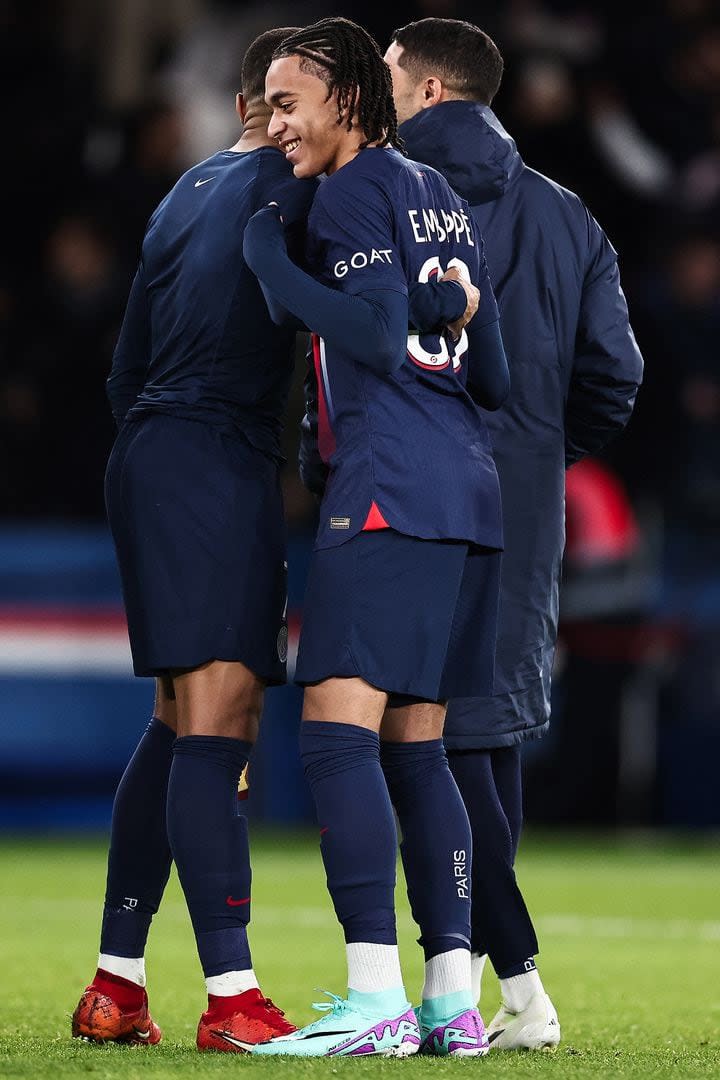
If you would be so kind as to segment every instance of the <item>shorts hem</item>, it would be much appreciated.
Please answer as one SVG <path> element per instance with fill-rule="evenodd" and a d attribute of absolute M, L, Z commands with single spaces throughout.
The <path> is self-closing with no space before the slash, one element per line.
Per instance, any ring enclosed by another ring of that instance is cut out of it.
<path fill-rule="evenodd" d="M 444 734 L 443 738 L 446 749 L 451 750 L 484 750 L 505 748 L 518 745 L 541 738 L 548 732 L 550 722 L 546 720 L 544 724 L 520 730 L 487 734 Z"/>
<path fill-rule="evenodd" d="M 394 683 L 392 679 L 386 680 L 381 677 L 373 676 L 355 666 L 351 672 L 339 669 L 341 664 L 329 670 L 324 670 L 320 673 L 314 672 L 310 674 L 296 675 L 294 679 L 295 684 L 303 687 L 316 684 L 332 678 L 360 678 L 374 688 L 392 696 L 413 698 L 419 701 L 436 703 L 446 700 L 439 696 L 437 689 L 431 692 L 424 688 L 405 684 L 401 685 Z"/>
<path fill-rule="evenodd" d="M 230 663 L 236 662 L 241 663 L 268 686 L 284 685 L 288 682 L 286 669 L 281 670 L 276 667 L 270 672 L 261 670 L 259 666 L 249 661 L 245 656 L 231 655 L 212 655 L 189 662 L 166 664 L 159 663 L 139 665 L 133 664 L 133 671 L 135 676 L 140 678 L 151 677 L 155 678 L 168 676 L 171 671 L 176 670 L 190 671 L 217 660 Z"/>

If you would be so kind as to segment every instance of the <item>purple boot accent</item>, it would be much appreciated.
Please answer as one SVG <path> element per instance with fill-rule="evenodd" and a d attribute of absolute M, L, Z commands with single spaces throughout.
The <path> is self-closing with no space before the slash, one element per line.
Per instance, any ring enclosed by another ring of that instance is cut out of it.
<path fill-rule="evenodd" d="M 431 1029 L 423 1038 L 420 1053 L 438 1056 L 480 1056 L 488 1053 L 489 1045 L 483 1021 L 477 1009 L 466 1011 L 452 1019 Z"/>
<path fill-rule="evenodd" d="M 420 1034 L 415 1012 L 411 1009 L 399 1017 L 380 1020 L 372 1027 L 362 1034 L 334 1048 L 327 1056 L 358 1056 L 372 1054 L 384 1054 L 402 1057 L 416 1053 L 420 1046 Z"/>

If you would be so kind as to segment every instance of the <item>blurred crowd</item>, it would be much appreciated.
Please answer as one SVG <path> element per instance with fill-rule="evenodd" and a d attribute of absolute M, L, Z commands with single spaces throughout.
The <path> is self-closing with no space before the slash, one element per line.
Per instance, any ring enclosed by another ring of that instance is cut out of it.
<path fill-rule="evenodd" d="M 491 34 L 505 57 L 505 77 L 493 106 L 528 164 L 581 194 L 619 252 L 622 277 L 646 370 L 634 417 L 604 457 L 636 506 L 648 507 L 666 523 L 713 536 L 720 532 L 720 16 L 715 0 L 660 0 L 654 5 L 513 0 L 479 5 L 458 0 L 425 0 L 382 7 L 370 17 L 361 3 L 201 0 L 38 0 L 31 5 L 0 3 L 0 74 L 7 157 L 0 179 L 4 224 L 0 265 L 0 518 L 102 520 L 102 477 L 114 430 L 105 398 L 105 380 L 147 218 L 184 169 L 237 139 L 234 99 L 243 49 L 256 34 L 271 25 L 298 25 L 329 14 L 346 14 L 369 28 L 384 51 L 393 28 L 425 15 L 469 18 Z M 287 436 L 289 509 L 298 520 L 313 511 L 297 489 L 294 459 L 299 402 L 291 402 Z"/>

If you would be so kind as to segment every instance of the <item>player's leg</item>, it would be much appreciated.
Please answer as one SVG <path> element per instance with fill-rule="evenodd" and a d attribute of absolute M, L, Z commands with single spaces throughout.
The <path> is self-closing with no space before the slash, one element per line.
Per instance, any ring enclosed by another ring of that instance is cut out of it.
<path fill-rule="evenodd" d="M 247 818 L 238 799 L 238 785 L 257 735 L 266 682 L 240 662 L 212 661 L 188 672 L 174 673 L 173 682 L 177 703 L 178 736 L 174 744 L 167 799 L 168 838 L 194 929 L 199 957 L 206 981 L 209 1004 L 198 1025 L 197 1044 L 201 1050 L 246 1051 L 248 1046 L 294 1029 L 261 994 L 251 959 L 247 930 L 251 907 L 251 873 Z"/>
<path fill-rule="evenodd" d="M 407 614 L 404 589 L 400 595 L 396 589 L 404 574 L 407 538 L 360 534 L 339 547 L 315 552 L 307 583 L 295 680 L 305 686 L 300 741 L 304 771 L 315 803 L 327 883 L 346 942 L 347 999 L 335 998 L 328 1016 L 288 1038 L 256 1049 L 256 1054 L 281 1053 L 305 1056 L 384 1054 L 403 1056 L 418 1051 L 418 1025 L 404 988 L 397 944 L 394 902 L 397 848 L 395 819 L 380 761 L 379 728 L 387 700 L 388 664 L 392 662 L 397 634 L 387 610 L 408 623 L 408 634 L 414 633 L 412 614 Z"/>
<path fill-rule="evenodd" d="M 362 999 L 365 994 L 387 997 L 388 1017 L 404 1011 L 405 996 L 397 945 L 394 903 L 397 846 L 394 817 L 380 763 L 378 730 L 388 695 L 357 678 L 353 679 L 331 679 L 305 689 L 300 739 L 300 748 L 304 771 L 314 800 L 328 887 L 345 938 L 350 996 Z"/>
<path fill-rule="evenodd" d="M 298 1056 L 377 1054 L 405 1056 L 416 1051 L 419 1044 L 417 1024 L 404 988 L 397 943 L 394 898 L 397 845 L 395 821 L 380 763 L 378 731 L 388 695 L 360 678 L 331 678 L 305 687 L 300 739 L 300 749 L 304 770 L 315 804 L 327 884 L 346 941 L 347 997 L 333 999 L 327 1016 L 281 1042 L 257 1048 L 256 1053 L 291 1053 Z"/>
<path fill-rule="evenodd" d="M 454 574 L 455 592 L 446 587 L 445 594 L 454 601 L 445 614 L 441 675 L 435 700 L 445 702 L 451 697 L 472 694 L 480 695 L 490 692 L 493 680 L 499 584 L 500 554 L 496 551 L 455 544 L 445 553 L 445 562 Z M 451 1018 L 442 999 L 420 1010 L 426 1053 L 485 1053 L 488 1045 L 471 986 L 470 943 L 470 902 L 457 894 L 454 911 L 457 919 L 463 912 L 458 903 L 465 900 L 465 950 L 434 962 L 439 968 L 455 959 L 459 962 L 453 978 L 458 979 L 462 970 L 463 986 L 459 1003 L 469 999 L 469 1008 Z M 462 798 L 445 759 L 438 771 L 441 795 L 449 809 L 444 813 L 453 813 L 458 836 L 465 829 L 466 842 L 453 847 L 453 874 L 458 881 L 465 877 L 459 856 L 464 851 L 466 855 L 465 872 L 470 875 L 472 866 L 482 859 L 482 847 L 473 846 L 470 824 Z M 432 936 L 440 937 L 434 928 L 443 916 L 442 906 L 436 905 L 433 911 L 423 915 L 432 928 Z M 412 738 L 415 718 L 408 709 L 408 715 L 399 717 L 407 728 L 407 738 Z M 424 992 L 435 992 L 440 985 L 430 978 Z M 437 733 L 438 766 L 440 759 L 441 729 Z M 416 895 L 422 890 L 419 884 L 412 887 Z M 422 927 L 422 943 L 429 936 Z M 412 866 L 409 875 L 419 874 Z M 410 858 L 406 858 L 406 865 L 410 868 Z M 444 1021 L 456 1021 L 448 1026 Z"/>
<path fill-rule="evenodd" d="M 115 794 L 112 815 L 105 898 L 97 970 L 91 984 L 85 990 L 72 1017 L 72 1036 L 98 1041 L 116 1041 L 153 1044 L 160 1040 L 160 1030 L 148 1014 L 144 952 L 151 920 L 157 911 L 170 873 L 171 857 L 167 836 L 165 812 L 168 782 L 176 724 L 176 711 L 170 680 L 157 678 L 153 715 L 124 772 Z"/>
<path fill-rule="evenodd" d="M 449 751 L 448 755 L 450 766 L 468 811 L 473 837 L 483 854 L 473 869 L 472 940 L 473 953 L 480 957 L 489 954 L 497 973 L 526 970 L 525 964 L 535 965 L 533 958 L 538 950 L 535 932 L 515 877 L 513 832 L 496 784 L 493 767 L 496 750 Z M 516 791 L 507 783 L 504 792 L 512 820 L 517 822 Z M 508 748 L 508 757 L 520 756 L 517 748 Z M 509 780 L 508 770 L 504 769 L 504 779 Z"/>
<path fill-rule="evenodd" d="M 448 766 L 442 739 L 445 705 L 427 702 L 387 708 L 382 727 L 382 765 L 402 835 L 401 852 L 411 910 L 418 925 L 425 958 L 425 974 L 420 1012 L 423 1053 L 475 1056 L 487 1052 L 487 1037 L 472 995 L 470 956 L 470 883 L 472 842 L 467 812 Z"/>
<path fill-rule="evenodd" d="M 493 748 L 490 752 L 490 760 L 495 789 L 510 832 L 512 864 L 514 864 L 518 849 L 523 825 L 523 801 L 521 744 L 513 746 Z"/>
<path fill-rule="evenodd" d="M 171 416 L 152 415 L 137 422 L 128 421 L 119 434 L 108 465 L 105 500 L 120 569 L 135 675 L 174 672 L 178 726 L 168 784 L 167 817 L 168 840 L 186 892 L 208 978 L 241 971 L 240 981 L 212 993 L 227 1005 L 252 968 L 246 951 L 249 885 L 246 820 L 237 813 L 237 784 L 255 735 L 264 686 L 285 681 L 286 627 L 285 532 L 278 464 L 244 442 L 232 428 L 198 423 Z M 291 1027 L 266 1003 L 256 986 L 250 988 L 252 1041 Z M 237 868 L 239 893 L 228 888 L 219 899 L 221 918 L 206 893 L 208 852 L 217 861 L 218 885 L 227 883 L 228 867 Z M 212 927 L 219 922 L 230 934 L 216 936 L 229 951 L 223 960 L 212 956 Z M 217 789 L 203 782 L 204 775 L 218 777 Z M 223 1039 L 221 1049 L 243 1049 Z M 257 1017 L 257 1010 L 271 1017 L 272 1025 Z"/>
<path fill-rule="evenodd" d="M 556 1011 L 545 990 L 536 966 L 538 946 L 533 925 L 515 878 L 514 865 L 523 820 L 521 746 L 495 748 L 485 752 L 482 770 L 472 766 L 477 752 L 460 755 L 450 752 L 451 767 L 463 758 L 462 765 L 470 774 L 459 782 L 463 789 L 473 825 L 484 829 L 484 836 L 499 836 L 503 849 L 488 845 L 483 877 L 484 889 L 479 885 L 473 896 L 473 942 L 479 954 L 488 953 L 500 980 L 501 1006 L 487 1029 L 492 1049 L 548 1049 L 558 1046 L 561 1033 Z M 489 793 L 485 808 L 488 816 L 483 827 L 476 817 L 476 808 L 483 792 Z"/>
<path fill-rule="evenodd" d="M 516 978 L 524 985 L 538 976 L 526 973 L 537 950 L 535 933 L 514 875 L 513 863 L 522 815 L 520 761 L 519 753 L 498 754 L 496 782 L 493 756 L 480 751 L 470 750 L 464 753 L 450 752 L 450 765 L 468 811 L 473 839 L 472 919 L 473 951 L 477 954 L 475 982 L 479 983 L 479 957 L 489 951 L 499 975 L 507 977 L 507 987 L 517 987 Z M 501 554 L 475 549 L 469 552 L 453 629 L 455 648 L 449 651 L 444 687 L 448 699 L 481 701 L 492 693 Z M 487 1031 L 494 1034 L 493 1046 L 502 1045 L 506 1036 L 498 1036 L 495 1019 Z"/>

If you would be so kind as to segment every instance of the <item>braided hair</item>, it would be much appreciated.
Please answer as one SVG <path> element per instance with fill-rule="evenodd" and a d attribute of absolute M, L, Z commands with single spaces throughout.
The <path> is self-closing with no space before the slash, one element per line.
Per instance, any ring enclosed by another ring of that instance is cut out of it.
<path fill-rule="evenodd" d="M 397 116 L 393 98 L 391 73 L 374 38 L 360 25 L 345 17 L 327 17 L 297 31 L 286 38 L 273 54 L 273 59 L 295 55 L 300 57 L 300 70 L 321 78 L 328 90 L 327 100 L 336 90 L 338 109 L 338 125 L 343 123 L 350 132 L 355 116 L 366 137 L 361 147 L 376 143 L 381 146 L 389 145 L 404 152 L 404 145 L 397 132 Z"/>

